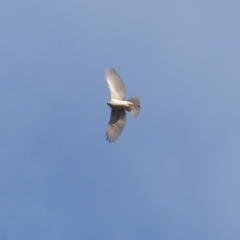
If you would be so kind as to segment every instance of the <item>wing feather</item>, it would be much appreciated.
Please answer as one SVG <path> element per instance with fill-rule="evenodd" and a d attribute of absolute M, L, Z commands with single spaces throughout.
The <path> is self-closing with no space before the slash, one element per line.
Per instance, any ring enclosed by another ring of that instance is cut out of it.
<path fill-rule="evenodd" d="M 125 100 L 126 96 L 126 91 L 124 83 L 121 78 L 118 74 L 113 68 L 110 68 L 106 70 L 105 74 L 106 80 L 108 84 L 109 90 L 110 88 L 111 99 L 114 99 Z"/>
<path fill-rule="evenodd" d="M 115 142 L 122 132 L 126 124 L 126 115 L 125 110 L 121 109 L 112 109 L 111 114 L 110 120 L 108 126 L 107 133 L 106 131 L 107 140 L 110 142 Z"/>

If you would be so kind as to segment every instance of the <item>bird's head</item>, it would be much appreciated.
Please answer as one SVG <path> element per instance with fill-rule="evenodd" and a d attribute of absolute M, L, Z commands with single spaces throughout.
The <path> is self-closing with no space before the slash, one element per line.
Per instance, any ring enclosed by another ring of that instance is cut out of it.
<path fill-rule="evenodd" d="M 107 105 L 110 107 L 112 107 L 112 105 L 110 101 L 106 103 L 108 104 Z"/>

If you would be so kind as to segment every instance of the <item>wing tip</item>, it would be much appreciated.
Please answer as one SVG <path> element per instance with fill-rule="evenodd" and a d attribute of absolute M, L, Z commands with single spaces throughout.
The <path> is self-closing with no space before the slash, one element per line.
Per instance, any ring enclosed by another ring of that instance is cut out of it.
<path fill-rule="evenodd" d="M 117 73 L 115 69 L 111 67 L 110 67 L 106 69 L 105 72 L 105 77 L 106 77 L 110 74 L 115 73 L 116 74 Z"/>
<path fill-rule="evenodd" d="M 112 138 L 110 138 L 107 132 L 106 134 L 106 141 L 108 141 L 109 143 L 113 143 L 118 139 Z"/>

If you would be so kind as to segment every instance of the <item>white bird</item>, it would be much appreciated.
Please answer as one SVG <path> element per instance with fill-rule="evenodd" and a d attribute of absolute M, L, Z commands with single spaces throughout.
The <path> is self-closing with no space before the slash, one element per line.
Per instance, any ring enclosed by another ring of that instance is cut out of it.
<path fill-rule="evenodd" d="M 138 115 L 140 111 L 141 104 L 140 103 L 140 99 L 137 95 L 125 101 L 126 93 L 125 87 L 124 83 L 121 78 L 118 74 L 113 68 L 110 68 L 105 71 L 105 75 L 108 86 L 110 90 L 111 97 L 111 101 L 107 102 L 108 106 L 111 107 L 111 115 L 106 134 L 108 142 L 115 142 L 122 132 L 125 126 L 126 122 L 126 114 L 125 110 L 131 113 L 135 116 L 139 116 Z"/>

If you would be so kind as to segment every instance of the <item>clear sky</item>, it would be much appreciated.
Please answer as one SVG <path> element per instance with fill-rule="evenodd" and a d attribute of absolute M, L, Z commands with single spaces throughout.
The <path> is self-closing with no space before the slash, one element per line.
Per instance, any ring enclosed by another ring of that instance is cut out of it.
<path fill-rule="evenodd" d="M 0 240 L 73 240 L 78 239 L 141 240 L 152 239 L 185 240 L 240 239 L 240 39 L 240 1 L 191 1 L 127 0 L 120 1 L 48 0 L 2 0 L 0 6 L 0 198 Z M 126 127 L 116 143 L 110 145 L 106 140 L 105 134 L 110 115 L 110 109 L 107 105 L 110 95 L 104 76 L 104 70 L 109 67 L 115 68 L 125 82 L 128 98 L 136 94 L 140 96 L 142 104 L 141 114 L 136 118 L 128 114 Z"/>

